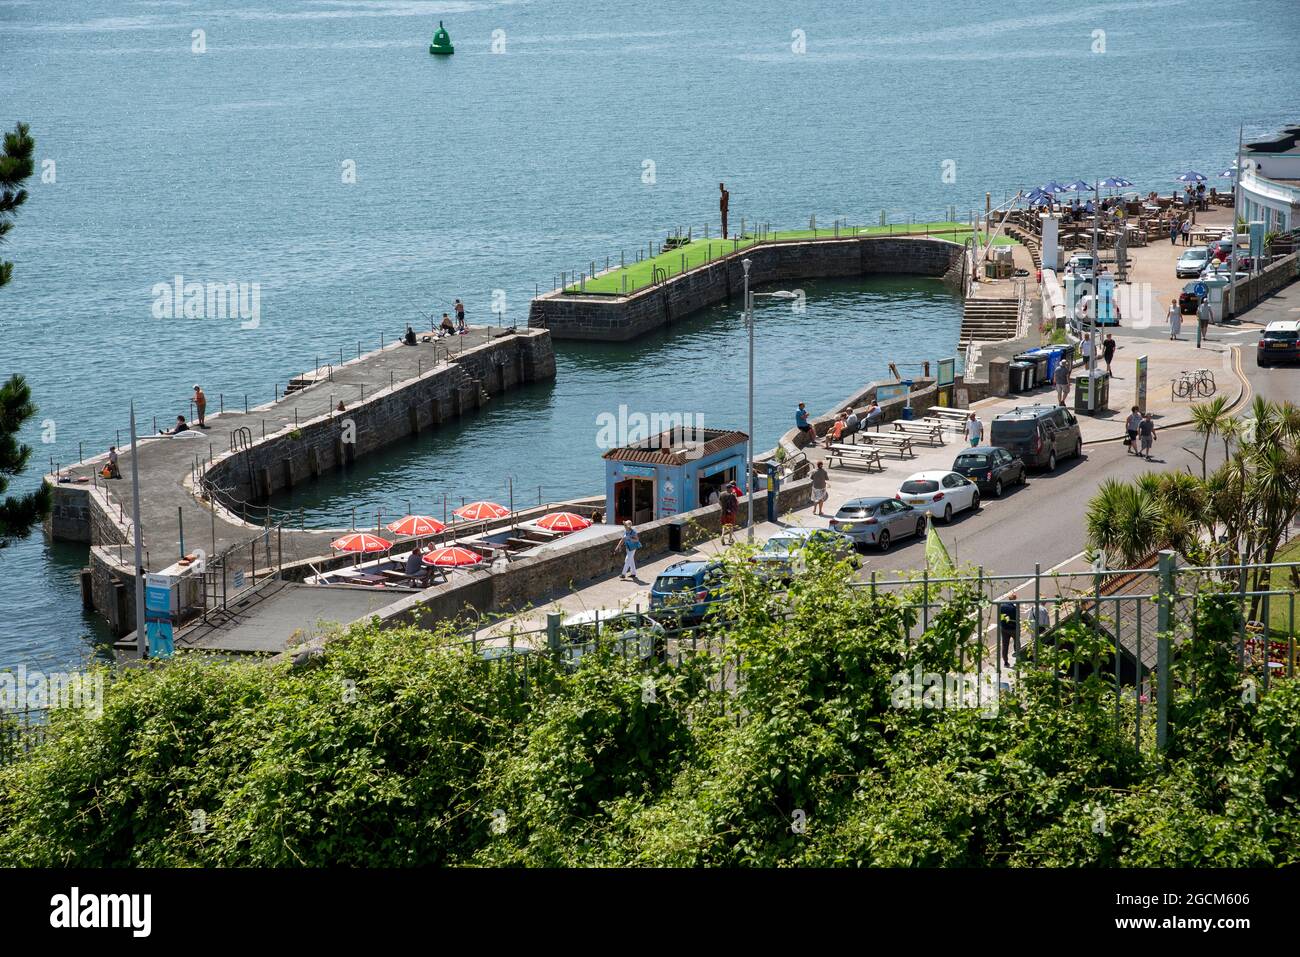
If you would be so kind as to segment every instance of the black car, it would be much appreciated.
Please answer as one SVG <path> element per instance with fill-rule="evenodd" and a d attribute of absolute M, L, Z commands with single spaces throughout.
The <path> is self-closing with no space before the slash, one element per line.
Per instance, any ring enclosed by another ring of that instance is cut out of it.
<path fill-rule="evenodd" d="M 1257 347 L 1257 365 L 1263 367 L 1279 362 L 1292 362 L 1300 360 L 1300 321 L 1292 320 L 1278 320 L 1268 324 L 1260 337 Z"/>
<path fill-rule="evenodd" d="M 992 446 L 977 446 L 964 451 L 958 455 L 951 469 L 977 484 L 981 492 L 988 492 L 999 498 L 1006 487 L 1025 483 L 1025 462 L 1004 449 Z"/>
<path fill-rule="evenodd" d="M 1082 455 L 1081 431 L 1075 416 L 1064 406 L 1033 405 L 1019 407 L 995 417 L 990 426 L 989 444 L 1007 451 L 1032 467 L 1045 467 L 1047 471 L 1054 471 L 1059 458 Z"/>

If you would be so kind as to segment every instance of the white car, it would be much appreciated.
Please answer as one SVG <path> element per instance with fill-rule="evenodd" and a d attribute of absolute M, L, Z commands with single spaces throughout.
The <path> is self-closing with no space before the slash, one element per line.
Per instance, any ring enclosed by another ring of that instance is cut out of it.
<path fill-rule="evenodd" d="M 980 494 L 977 485 L 956 472 L 940 470 L 915 473 L 903 482 L 895 498 L 913 507 L 945 522 L 951 521 L 953 515 L 967 509 L 978 509 L 980 505 Z"/>
<path fill-rule="evenodd" d="M 1189 247 L 1181 254 L 1176 263 L 1176 278 L 1189 278 L 1198 277 L 1207 266 L 1209 261 L 1210 255 L 1208 247 Z"/>

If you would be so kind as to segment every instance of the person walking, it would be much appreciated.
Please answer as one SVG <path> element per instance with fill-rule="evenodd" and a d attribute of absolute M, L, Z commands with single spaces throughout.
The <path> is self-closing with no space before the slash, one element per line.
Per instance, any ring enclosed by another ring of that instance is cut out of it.
<path fill-rule="evenodd" d="M 1065 406 L 1070 389 L 1070 363 L 1063 357 L 1058 363 L 1053 374 L 1053 380 L 1057 393 L 1058 405 Z"/>
<path fill-rule="evenodd" d="M 813 506 L 813 514 L 818 517 L 824 517 L 824 505 L 828 498 L 828 487 L 829 477 L 823 462 L 819 460 L 810 476 L 812 489 L 811 499 Z"/>
<path fill-rule="evenodd" d="M 1167 316 L 1170 332 L 1169 339 L 1178 341 L 1181 329 L 1182 316 L 1177 297 L 1171 300 Z"/>
<path fill-rule="evenodd" d="M 1151 413 L 1145 413 L 1139 425 L 1139 433 L 1141 448 L 1141 453 L 1149 462 L 1151 459 L 1151 450 L 1156 438 L 1153 417 Z"/>
<path fill-rule="evenodd" d="M 998 604 L 998 620 L 1001 643 L 1001 659 L 1004 667 L 1010 667 L 1011 663 L 1008 654 L 1013 644 L 1016 656 L 1020 656 L 1019 623 L 1019 609 L 1016 592 L 1012 591 Z"/>
<path fill-rule="evenodd" d="M 721 511 L 722 543 L 728 545 L 735 544 L 734 533 L 737 523 L 737 518 L 739 503 L 738 498 L 729 487 L 724 487 L 719 496 L 719 503 Z"/>
<path fill-rule="evenodd" d="M 1094 350 L 1094 342 L 1091 334 L 1089 334 L 1082 340 L 1080 350 L 1085 368 L 1090 368 L 1092 358 Z"/>
<path fill-rule="evenodd" d="M 208 428 L 205 421 L 206 397 L 199 385 L 195 384 L 193 388 L 193 400 L 197 417 L 197 428 Z"/>
<path fill-rule="evenodd" d="M 1126 435 L 1125 444 L 1128 454 L 1138 454 L 1138 437 L 1141 423 L 1143 418 L 1135 404 L 1126 419 L 1125 425 Z"/>
<path fill-rule="evenodd" d="M 971 411 L 965 424 L 965 428 L 970 447 L 975 447 L 981 444 L 983 428 L 982 422 L 974 411 Z"/>
<path fill-rule="evenodd" d="M 1207 298 L 1201 301 L 1197 310 L 1197 317 L 1201 342 L 1208 341 L 1208 329 L 1213 317 L 1212 309 Z"/>
<path fill-rule="evenodd" d="M 802 432 L 806 440 L 806 444 L 815 444 L 816 437 L 809 420 L 809 416 L 806 410 L 805 403 L 799 402 L 795 415 L 795 420 L 797 429 Z"/>
<path fill-rule="evenodd" d="M 1107 333 L 1102 344 L 1102 356 L 1106 366 L 1107 373 L 1110 374 L 1114 355 L 1117 347 L 1117 343 L 1113 338 L 1113 334 Z"/>
<path fill-rule="evenodd" d="M 1182 238 L 1182 246 L 1190 246 L 1191 226 L 1190 217 L 1183 220 L 1181 226 L 1180 230 Z"/>
<path fill-rule="evenodd" d="M 1180 225 L 1178 219 L 1173 219 L 1170 224 L 1169 233 L 1171 245 L 1176 245 L 1180 234 Z"/>
<path fill-rule="evenodd" d="M 626 553 L 619 580 L 628 580 L 637 581 L 636 552 L 642 544 L 637 533 L 630 520 L 625 520 L 624 525 L 624 533 L 615 549 L 615 555 L 621 549 Z"/>

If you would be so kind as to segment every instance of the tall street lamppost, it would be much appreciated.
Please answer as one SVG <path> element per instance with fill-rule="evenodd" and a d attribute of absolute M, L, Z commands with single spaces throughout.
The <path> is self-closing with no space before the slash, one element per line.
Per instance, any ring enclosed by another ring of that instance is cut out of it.
<path fill-rule="evenodd" d="M 754 395 L 754 345 L 755 341 L 753 304 L 756 297 L 788 299 L 797 299 L 797 293 L 786 290 L 780 290 L 770 293 L 752 293 L 749 287 L 749 274 L 752 263 L 751 259 L 747 258 L 742 261 L 744 276 L 744 313 L 748 336 L 748 423 L 746 449 L 746 488 L 748 499 L 747 541 L 752 544 L 754 540 L 754 501 L 755 493 L 753 475 Z"/>

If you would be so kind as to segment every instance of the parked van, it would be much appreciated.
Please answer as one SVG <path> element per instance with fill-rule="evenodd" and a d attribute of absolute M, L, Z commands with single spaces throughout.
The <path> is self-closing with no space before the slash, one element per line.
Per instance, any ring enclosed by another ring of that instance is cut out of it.
<path fill-rule="evenodd" d="M 1026 465 L 1054 470 L 1059 458 L 1082 455 L 1081 429 L 1073 413 L 1061 406 L 1032 405 L 1019 407 L 995 417 L 990 426 L 989 445 L 1004 449 L 1023 460 Z"/>

